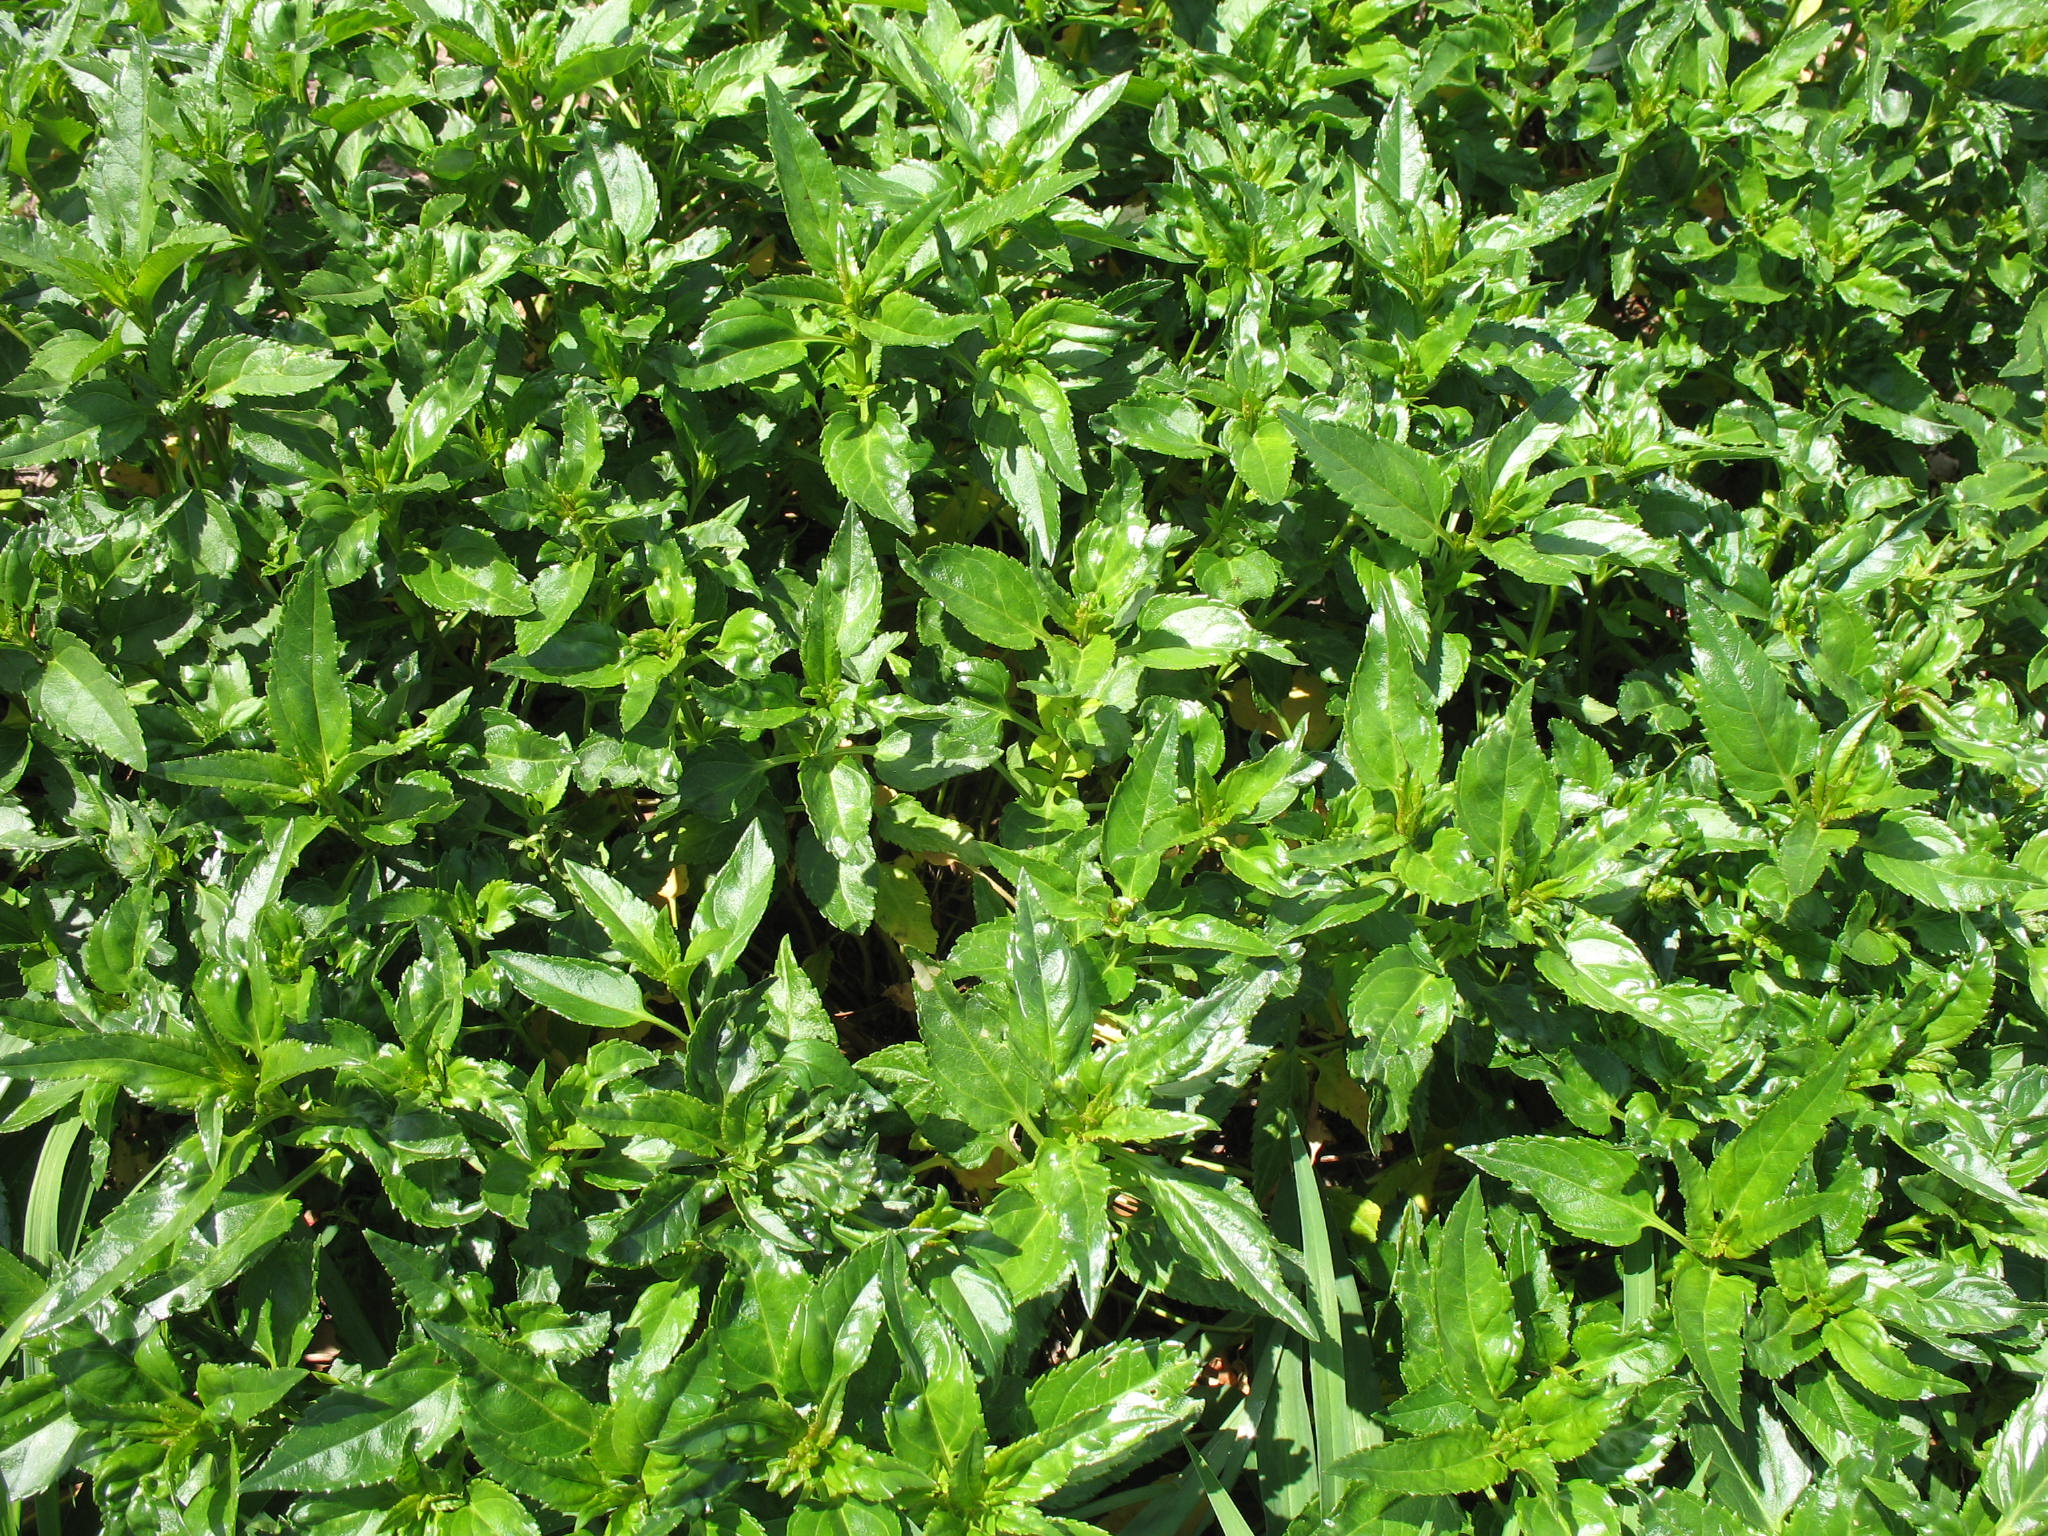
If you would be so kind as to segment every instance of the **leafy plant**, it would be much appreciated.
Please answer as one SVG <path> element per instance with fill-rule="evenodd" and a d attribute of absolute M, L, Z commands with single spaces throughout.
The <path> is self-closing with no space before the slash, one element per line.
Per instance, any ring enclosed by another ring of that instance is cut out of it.
<path fill-rule="evenodd" d="M 10 1532 L 789 1536 L 2025 1532 L 2048 1527 L 2048 853 L 2044 567 L 2048 24 L 2022 0 L 1521 0 L 901 5 L 73 0 L 0 15 L 0 400 L 0 1146 L 0 1482 Z"/>

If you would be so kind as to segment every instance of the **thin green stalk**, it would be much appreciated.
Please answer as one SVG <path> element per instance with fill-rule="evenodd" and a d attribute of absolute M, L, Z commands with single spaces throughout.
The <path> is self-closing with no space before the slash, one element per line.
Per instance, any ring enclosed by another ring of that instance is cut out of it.
<path fill-rule="evenodd" d="M 1184 1433 L 1180 1441 L 1190 1456 L 1191 1468 L 1224 1536 L 1253 1536 L 1252 1528 L 1205 1459 L 1195 1452 Z"/>
<path fill-rule="evenodd" d="M 66 1242 L 62 1219 L 67 1190 L 67 1174 L 78 1139 L 88 1129 L 83 1119 L 71 1118 L 53 1124 L 45 1137 L 25 1207 L 21 1245 L 23 1256 L 44 1269 L 68 1256 L 78 1228 L 78 1219 L 72 1222 L 71 1242 Z M 82 1198 L 75 1216 L 82 1219 Z"/>
<path fill-rule="evenodd" d="M 1346 1318 L 1338 1285 L 1338 1273 L 1320 1185 L 1315 1174 L 1311 1152 L 1297 1119 L 1292 1138 L 1293 1194 L 1300 1226 L 1300 1243 L 1310 1282 L 1310 1300 L 1323 1336 L 1307 1341 L 1307 1376 L 1315 1434 L 1315 1460 L 1318 1487 L 1325 1511 L 1334 1506 L 1339 1485 L 1332 1469 L 1337 1461 L 1364 1446 L 1358 1420 L 1348 1405 L 1344 1344 L 1354 1318 Z"/>

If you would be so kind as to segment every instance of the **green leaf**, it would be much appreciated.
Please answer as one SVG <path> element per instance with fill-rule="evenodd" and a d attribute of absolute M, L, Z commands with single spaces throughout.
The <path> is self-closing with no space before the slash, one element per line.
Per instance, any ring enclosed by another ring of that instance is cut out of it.
<path fill-rule="evenodd" d="M 1440 1232 L 1435 1252 L 1431 1303 L 1449 1386 L 1476 1407 L 1499 1402 L 1517 1375 L 1524 1343 L 1508 1281 L 1487 1240 L 1485 1207 L 1476 1181 L 1469 1183 Z"/>
<path fill-rule="evenodd" d="M 1338 1474 L 1390 1494 L 1433 1495 L 1475 1493 L 1492 1487 L 1510 1476 L 1510 1469 L 1494 1449 L 1492 1437 L 1482 1429 L 1452 1429 L 1391 1440 L 1356 1453 L 1338 1464 Z"/>
<path fill-rule="evenodd" d="M 1384 1084 L 1388 1095 L 1385 1128 L 1396 1132 L 1407 1125 L 1410 1100 L 1432 1058 L 1433 1049 L 1451 1026 L 1457 989 L 1418 942 L 1382 951 L 1359 973 L 1348 994 L 1347 1019 L 1352 1043 L 1346 1059 L 1355 1080 Z"/>
<path fill-rule="evenodd" d="M 881 297 L 872 314 L 864 316 L 857 322 L 863 334 L 886 345 L 943 346 L 982 324 L 981 316 L 973 314 L 961 315 L 944 313 L 924 299 L 900 290 L 893 290 Z"/>
<path fill-rule="evenodd" d="M 401 422 L 398 440 L 410 473 L 418 473 L 438 454 L 454 432 L 478 407 L 490 382 L 492 359 L 488 348 L 480 338 L 457 353 L 414 397 Z M 565 422 L 575 419 L 574 402 L 565 413 Z"/>
<path fill-rule="evenodd" d="M 1372 140 L 1368 169 L 1379 195 L 1394 204 L 1412 204 L 1427 196 L 1437 180 L 1429 151 L 1407 90 L 1397 88 L 1392 94 Z"/>
<path fill-rule="evenodd" d="M 450 1366 L 421 1359 L 379 1372 L 358 1388 L 338 1387 L 328 1392 L 297 1418 L 243 1487 L 253 1492 L 274 1490 L 323 1491 L 375 1486 L 396 1478 L 413 1457 L 429 1455 L 457 1429 L 459 1415 L 458 1372 Z"/>
<path fill-rule="evenodd" d="M 1345 1343 L 1363 1317 L 1356 1286 L 1347 1272 L 1340 1280 L 1340 1256 L 1330 1232 L 1323 1188 L 1315 1170 L 1311 1149 L 1296 1125 L 1288 1138 L 1295 1212 L 1300 1230 L 1304 1264 L 1310 1280 L 1310 1299 L 1319 1325 L 1316 1337 L 1307 1341 L 1307 1379 L 1312 1403 L 1319 1491 L 1327 1507 L 1334 1507 L 1339 1496 L 1335 1466 L 1376 1437 L 1373 1426 L 1354 1410 L 1346 1382 Z"/>
<path fill-rule="evenodd" d="M 564 1383 L 549 1366 L 526 1351 L 503 1344 L 476 1329 L 454 1327 L 422 1319 L 420 1325 L 430 1337 L 465 1368 L 458 1377 L 464 1411 L 461 1427 L 470 1449 L 493 1476 L 551 1508 L 571 1515 L 595 1506 L 603 1494 L 603 1480 L 586 1454 L 597 1430 L 598 1412 L 588 1400 Z"/>
<path fill-rule="evenodd" d="M 310 799 L 303 771 L 278 753 L 234 750 L 158 764 L 156 773 L 171 782 L 189 786 L 252 793 L 280 802 Z"/>
<path fill-rule="evenodd" d="M 38 719 L 68 738 L 138 770 L 148 767 L 148 755 L 135 712 L 113 674 L 83 641 L 60 630 L 53 637 L 49 657 L 35 686 L 30 701 Z"/>
<path fill-rule="evenodd" d="M 119 69 L 104 99 L 106 122 L 93 151 L 87 181 L 91 227 L 104 248 L 127 255 L 131 262 L 154 246 L 162 209 L 157 176 L 155 107 L 159 96 L 153 54 L 147 47 L 131 46 L 119 55 Z"/>
<path fill-rule="evenodd" d="M 1767 655 L 1719 608 L 1704 600 L 1693 600 L 1687 610 L 1694 668 L 1693 690 L 1702 726 L 1722 781 L 1738 796 L 1759 807 L 1781 798 L 1798 801 L 1800 779 L 1815 767 L 1819 745 L 1819 728 L 1810 713 L 1791 696 Z"/>
<path fill-rule="evenodd" d="M 673 985 L 681 969 L 682 957 L 673 922 L 660 906 L 635 894 L 628 886 L 603 870 L 566 861 L 561 866 L 563 876 L 585 910 L 595 917 L 614 947 L 636 970 L 666 985 Z"/>
<path fill-rule="evenodd" d="M 45 1508 L 56 1507 L 46 1500 L 50 1488 L 70 1468 L 82 1433 L 80 1425 L 67 1410 L 63 1383 L 51 1372 L 45 1371 L 7 1382 L 0 1391 L 0 1472 L 10 1497 L 18 1501 L 17 1508 L 34 1500 Z"/>
<path fill-rule="evenodd" d="M 288 589 L 277 613 L 266 702 L 271 731 L 282 753 L 322 780 L 336 763 L 347 755 L 353 743 L 352 711 L 341 669 L 341 651 L 326 583 L 317 565 L 308 565 Z"/>
<path fill-rule="evenodd" d="M 1021 1069 L 998 1012 L 977 992 L 963 997 L 949 980 L 936 973 L 920 973 L 917 1009 L 919 1029 L 927 1051 L 933 1082 L 945 1107 L 975 1129 L 988 1132 L 1007 1132 L 1012 1126 L 1030 1123 L 1043 1105 L 1045 1091 L 1040 1079 Z"/>
<path fill-rule="evenodd" d="M 1311 419 L 1292 411 L 1281 411 L 1280 416 L 1322 478 L 1349 507 L 1373 527 L 1419 553 L 1429 554 L 1441 541 L 1442 520 L 1450 502 L 1451 483 L 1430 456 L 1405 444 L 1378 438 L 1347 422 Z"/>
<path fill-rule="evenodd" d="M 439 610 L 457 614 L 477 613 L 498 617 L 522 617 L 535 611 L 534 597 L 495 538 L 471 527 L 447 529 L 434 547 L 413 552 L 402 564 L 403 581 L 417 596 Z"/>
<path fill-rule="evenodd" d="M 1344 702 L 1342 744 L 1345 763 L 1358 783 L 1369 788 L 1411 792 L 1436 785 L 1443 760 L 1443 735 L 1433 699 L 1417 675 L 1407 646 L 1390 639 L 1386 615 L 1376 613 L 1366 632 L 1366 638 Z"/>
<path fill-rule="evenodd" d="M 910 1287 L 898 1285 L 899 1272 L 885 1277 L 890 1324 L 906 1364 L 904 1386 L 915 1390 L 904 1394 L 891 1425 L 891 1450 L 938 1479 L 970 1481 L 978 1476 L 987 1440 L 985 1418 L 970 1357 L 940 1311 Z"/>
<path fill-rule="evenodd" d="M 1558 819 L 1557 780 L 1535 739 L 1531 713 L 1532 687 L 1526 683 L 1517 691 L 1506 713 L 1486 726 L 1459 759 L 1455 782 L 1459 826 L 1480 856 L 1494 861 L 1496 884 L 1502 880 L 1525 827 L 1532 844 L 1546 846 L 1555 831 Z"/>
<path fill-rule="evenodd" d="M 1866 1309 L 1853 1308 L 1828 1319 L 1821 1327 L 1821 1339 L 1838 1364 L 1864 1389 L 1891 1401 L 1910 1402 L 1965 1392 L 1965 1385 L 1914 1362 L 1892 1339 L 1881 1321 Z"/>
<path fill-rule="evenodd" d="M 801 654 L 805 674 L 815 690 L 830 698 L 841 678 L 862 676 L 860 661 L 879 630 L 882 596 L 879 570 L 862 519 L 850 514 L 842 518 L 805 609 Z"/>
<path fill-rule="evenodd" d="M 1053 1083 L 1071 1072 L 1087 1051 L 1099 1005 L 1095 980 L 1086 958 L 1068 941 L 1064 925 L 1042 909 L 1035 885 L 1029 878 L 1019 881 L 1008 949 L 1008 971 L 1018 1016 L 1012 1034 L 1025 1069 Z"/>
<path fill-rule="evenodd" d="M 1314 1319 L 1288 1286 L 1280 1262 L 1280 1249 L 1244 1188 L 1233 1181 L 1213 1179 L 1190 1169 L 1171 1167 L 1155 1158 L 1112 1151 L 1110 1162 L 1118 1183 L 1156 1210 L 1182 1253 L 1206 1276 L 1234 1285 L 1296 1331 L 1309 1337 L 1317 1334 Z"/>
<path fill-rule="evenodd" d="M 2001 902 L 2031 899 L 2045 882 L 1993 855 L 1968 850 L 1955 831 L 1937 817 L 1915 812 L 1890 812 L 1861 840 L 1863 865 L 1886 884 L 1943 913 L 1973 911 Z"/>
<path fill-rule="evenodd" d="M 720 307 L 696 338 L 692 363 L 674 355 L 666 361 L 668 376 L 685 391 L 710 391 L 776 373 L 800 365 L 821 338 L 802 328 L 791 312 L 742 295 Z"/>
<path fill-rule="evenodd" d="M 1292 654 L 1256 629 L 1236 606 L 1211 600 L 1162 596 L 1150 600 L 1139 617 L 1139 631 L 1132 654 L 1150 668 L 1184 670 L 1216 666 L 1251 650 L 1293 660 Z"/>
<path fill-rule="evenodd" d="M 1075 1256 L 1067 1244 L 1068 1223 L 1030 1189 L 1014 1182 L 986 1206 L 987 1228 L 997 1247 L 991 1267 L 1009 1297 L 1017 1303 L 1028 1302 L 1062 1287 L 1074 1273 Z"/>
<path fill-rule="evenodd" d="M 73 458 L 84 462 L 103 462 L 115 458 L 137 440 L 148 425 L 150 415 L 127 386 L 113 379 L 90 379 L 71 390 L 55 406 L 36 415 L 0 441 L 0 468 L 47 465 Z"/>
<path fill-rule="evenodd" d="M 1137 448 L 1174 457 L 1200 460 L 1211 455 L 1214 451 L 1202 437 L 1203 421 L 1193 403 L 1185 398 L 1140 395 L 1114 403 L 1097 419 L 1108 423 L 1116 440 Z"/>
<path fill-rule="evenodd" d="M 1578 915 L 1533 961 L 1538 972 L 1569 997 L 1594 1008 L 1628 1017 L 1662 1032 L 1701 1054 L 1711 1053 L 1719 1043 L 1730 1000 L 1712 989 L 1686 984 L 1665 985 L 1635 942 L 1615 925 L 1598 918 Z"/>
<path fill-rule="evenodd" d="M 1077 1280 L 1083 1306 L 1092 1312 L 1098 1304 L 1109 1273 L 1111 1234 L 1108 1209 L 1111 1190 L 1110 1172 L 1093 1146 L 1054 1140 L 1043 1144 L 1026 1170 L 1011 1177 L 1018 1186 L 1029 1190 L 1055 1223 L 1057 1248 L 1065 1269 Z"/>
<path fill-rule="evenodd" d="M 865 416 L 852 406 L 843 406 L 828 419 L 821 438 L 821 456 L 835 487 L 858 507 L 908 535 L 916 532 L 915 510 L 909 491 L 911 442 L 899 412 L 884 403 L 869 406 Z"/>
<path fill-rule="evenodd" d="M 1861 1029 L 1828 1053 L 1826 1065 L 1783 1086 L 1745 1128 L 1717 1154 L 1708 1170 L 1705 1191 L 1718 1218 L 1717 1235 L 1737 1256 L 1760 1245 L 1757 1232 L 1769 1223 L 1798 1170 L 1819 1143 L 1831 1122 L 1849 1106 L 1844 1089 L 1857 1055 L 1855 1043 L 1863 1037 Z M 1689 1229 L 1696 1219 L 1688 1212 Z"/>
<path fill-rule="evenodd" d="M 617 230 L 628 249 L 638 246 L 652 232 L 659 213 L 659 194 L 652 174 L 644 158 L 628 143 L 599 144 L 586 142 L 565 163 L 561 176 L 564 200 L 576 218 L 594 225 L 607 225 Z"/>
<path fill-rule="evenodd" d="M 1642 1156 L 1611 1143 L 1581 1137 L 1519 1136 L 1459 1149 L 1459 1155 L 1535 1198 L 1552 1221 L 1565 1231 L 1589 1241 L 1619 1248 L 1635 1241 L 1649 1225 L 1671 1234 L 1672 1230 L 1655 1213 L 1651 1182 L 1653 1175 Z"/>
<path fill-rule="evenodd" d="M 2002 1514 L 1997 1527 L 1998 1536 L 2016 1536 L 2048 1525 L 2048 1385 L 2042 1385 L 2007 1419 L 1994 1440 L 1985 1463 L 1981 1487 L 1985 1498 Z"/>
<path fill-rule="evenodd" d="M 52 1276 L 50 1285 L 37 1302 L 15 1318 L 0 1339 L 0 1365 L 5 1363 L 24 1340 L 44 1337 L 111 1296 L 152 1262 L 173 1254 L 193 1236 L 198 1220 L 211 1208 L 223 1187 L 247 1166 L 254 1144 L 245 1132 L 226 1141 L 216 1158 L 207 1158 L 197 1135 L 186 1138 L 105 1216 L 76 1255 Z"/>
<path fill-rule="evenodd" d="M 1132 901 L 1142 902 L 1156 879 L 1163 849 L 1160 838 L 1162 828 L 1170 832 L 1177 821 L 1173 814 L 1179 803 L 1181 722 L 1177 713 L 1166 713 L 1133 757 L 1111 796 L 1102 823 L 1102 863 Z"/>
<path fill-rule="evenodd" d="M 645 1008 L 639 985 L 628 975 L 602 963 L 574 958 L 504 951 L 493 953 L 492 961 L 517 990 L 536 1003 L 572 1021 L 596 1029 L 630 1029 L 652 1017 Z"/>
<path fill-rule="evenodd" d="M 810 887 L 829 920 L 846 932 L 865 931 L 873 916 L 876 861 L 871 833 L 876 789 L 865 768 L 853 757 L 809 758 L 798 767 L 799 788 L 812 833 L 828 862 L 824 870 L 831 883 L 820 893 L 815 877 Z"/>
<path fill-rule="evenodd" d="M 1271 505 L 1283 502 L 1292 488 L 1295 447 L 1286 425 L 1278 417 L 1266 416 L 1253 422 L 1237 416 L 1226 423 L 1221 438 L 1223 448 L 1248 489 L 1260 501 Z"/>
<path fill-rule="evenodd" d="M 722 976 L 735 965 L 755 933 L 772 899 L 777 865 L 759 821 L 747 824 L 727 861 L 710 880 L 691 920 L 689 950 L 692 961 L 702 961 L 710 978 Z"/>
<path fill-rule="evenodd" d="M 1796 900 L 1811 891 L 1827 868 L 1837 849 L 1855 845 L 1854 834 L 1822 827 L 1817 816 L 1810 809 L 1802 808 L 1788 825 L 1774 852 L 1776 864 L 1785 881 L 1788 894 Z"/>
<path fill-rule="evenodd" d="M 347 360 L 302 347 L 250 337 L 229 337 L 207 345 L 193 362 L 199 389 L 211 405 L 225 407 L 242 398 L 283 399 L 311 393 L 338 376 L 347 366 Z"/>
<path fill-rule="evenodd" d="M 555 63 L 558 69 L 595 53 L 608 53 L 631 37 L 633 32 L 633 14 L 630 0 L 601 0 L 598 4 L 569 12 L 572 18 L 563 29 L 555 48 Z M 586 77 L 582 81 L 586 85 L 601 77 Z"/>
<path fill-rule="evenodd" d="M 153 1036 L 123 1033 L 94 1033 L 35 1046 L 4 1058 L 5 1073 L 31 1080 L 60 1081 L 83 1079 L 122 1087 L 147 1103 L 188 1109 L 254 1083 L 234 1084 L 211 1053 L 195 1044 Z"/>
<path fill-rule="evenodd" d="M 838 174 L 815 134 L 792 109 L 781 91 L 771 78 L 765 90 L 769 137 L 783 209 L 798 248 L 816 273 L 833 276 L 839 272 L 844 194 Z"/>
<path fill-rule="evenodd" d="M 1039 1429 L 989 1455 L 988 1478 L 1020 1499 L 1039 1500 L 1081 1484 L 1099 1487 L 1166 1448 L 1178 1430 L 1199 1411 L 1199 1403 L 1188 1391 L 1193 1361 L 1173 1348 L 1134 1351 L 1113 1346 L 1086 1354 L 1039 1379 L 1044 1390 L 1026 1398 L 1026 1415 Z M 1085 1387 L 1072 1380 L 1081 1371 L 1094 1378 Z"/>
<path fill-rule="evenodd" d="M 975 546 L 943 545 L 910 563 L 908 570 L 920 586 L 977 639 L 1010 650 L 1032 650 L 1043 638 L 1050 605 L 1032 572 L 1008 555 Z"/>
<path fill-rule="evenodd" d="M 1753 1283 L 1744 1277 L 1717 1268 L 1689 1254 L 1680 1254 L 1674 1263 L 1669 1301 L 1675 1329 L 1685 1354 L 1715 1403 L 1736 1423 L 1742 1421 L 1743 1330 L 1753 1295 Z"/>

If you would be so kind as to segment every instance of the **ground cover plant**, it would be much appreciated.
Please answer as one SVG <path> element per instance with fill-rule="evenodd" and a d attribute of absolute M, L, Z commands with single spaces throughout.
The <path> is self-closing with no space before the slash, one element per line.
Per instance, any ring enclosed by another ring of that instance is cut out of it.
<path fill-rule="evenodd" d="M 73 0 L 0 13 L 0 867 L 0 1498 L 10 1532 L 808 1536 L 2028 1533 L 2048 1526 L 2048 733 L 2043 730 L 2048 27 L 2035 0 L 1079 1 L 888 6 L 752 0 Z"/>

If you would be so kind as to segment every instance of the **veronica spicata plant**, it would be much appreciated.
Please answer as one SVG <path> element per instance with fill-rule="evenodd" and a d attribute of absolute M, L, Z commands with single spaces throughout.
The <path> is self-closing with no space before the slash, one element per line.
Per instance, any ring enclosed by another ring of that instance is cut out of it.
<path fill-rule="evenodd" d="M 2016 1536 L 2048 1528 L 2048 401 L 2048 18 L 2033 0 L 773 0 L 20 0 L 0 18 L 0 1532 L 337 1536 L 1572 1536 Z"/>

